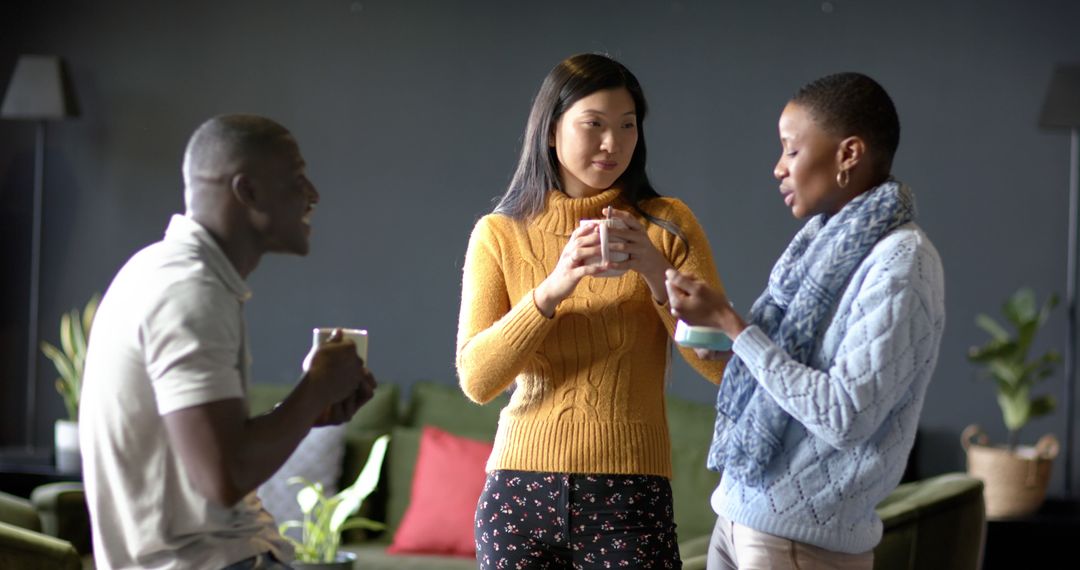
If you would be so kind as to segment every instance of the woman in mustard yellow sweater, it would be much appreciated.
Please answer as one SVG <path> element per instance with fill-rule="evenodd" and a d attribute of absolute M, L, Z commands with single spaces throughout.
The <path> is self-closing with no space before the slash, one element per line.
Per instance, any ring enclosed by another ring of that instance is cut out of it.
<path fill-rule="evenodd" d="M 673 268 L 721 287 L 704 232 L 684 202 L 659 196 L 645 175 L 645 99 L 636 77 L 621 64 L 603 55 L 583 54 L 566 59 L 550 71 L 532 105 L 517 171 L 495 212 L 480 219 L 473 230 L 465 259 L 456 362 L 462 388 L 471 399 L 483 404 L 515 384 L 510 403 L 502 410 L 485 489 L 478 504 L 475 533 L 480 568 L 590 567 L 681 568 L 672 513 L 670 447 L 664 400 L 665 371 L 674 324 L 664 282 L 666 270 Z M 622 222 L 609 230 L 611 253 L 625 260 L 601 262 L 599 221 L 607 216 Z M 725 363 L 699 360 L 685 350 L 686 359 L 712 382 L 719 382 Z"/>

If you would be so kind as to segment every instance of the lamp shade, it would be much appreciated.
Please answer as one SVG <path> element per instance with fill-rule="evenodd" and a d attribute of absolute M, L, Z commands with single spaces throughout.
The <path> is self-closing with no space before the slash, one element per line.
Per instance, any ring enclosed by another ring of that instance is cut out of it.
<path fill-rule="evenodd" d="M 0 116 L 7 119 L 40 120 L 60 119 L 79 115 L 70 80 L 62 61 L 58 56 L 22 55 L 18 60 L 0 110 Z"/>
<path fill-rule="evenodd" d="M 1056 67 L 1042 107 L 1039 124 L 1044 127 L 1050 127 L 1069 128 L 1080 127 L 1080 63 L 1059 65 Z"/>

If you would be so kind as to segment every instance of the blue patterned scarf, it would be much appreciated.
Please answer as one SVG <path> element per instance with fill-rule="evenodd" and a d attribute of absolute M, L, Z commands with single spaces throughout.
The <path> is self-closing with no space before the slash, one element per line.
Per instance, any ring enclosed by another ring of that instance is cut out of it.
<path fill-rule="evenodd" d="M 831 313 L 853 272 L 881 238 L 915 217 L 914 197 L 908 187 L 892 179 L 858 196 L 830 218 L 820 215 L 813 217 L 796 235 L 772 270 L 767 288 L 751 308 L 749 322 L 758 326 L 782 349 L 796 361 L 807 365 L 815 347 L 819 329 Z M 747 485 L 760 485 L 766 466 L 778 454 L 790 417 L 758 383 L 742 360 L 735 355 L 727 366 L 717 398 L 717 417 L 708 462 L 709 469 L 725 472 Z"/>

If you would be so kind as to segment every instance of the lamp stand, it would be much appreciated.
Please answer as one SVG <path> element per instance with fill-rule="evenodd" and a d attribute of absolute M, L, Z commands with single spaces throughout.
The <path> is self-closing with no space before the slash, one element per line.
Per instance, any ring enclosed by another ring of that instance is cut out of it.
<path fill-rule="evenodd" d="M 1080 239 L 1078 232 L 1078 220 L 1080 205 L 1080 129 L 1073 127 L 1070 132 L 1069 221 L 1069 234 L 1067 268 L 1067 339 L 1065 349 L 1064 407 L 1066 422 L 1064 438 L 1065 456 L 1064 474 L 1065 478 L 1064 490 L 1066 499 L 1072 499 L 1072 480 L 1074 384 L 1076 371 L 1077 329 L 1078 322 L 1076 293 L 1077 283 L 1077 250 Z"/>
<path fill-rule="evenodd" d="M 33 449 L 35 445 L 38 347 L 38 317 L 41 245 L 45 147 L 45 120 L 37 120 L 32 223 L 29 302 L 28 317 L 27 369 L 26 402 L 26 444 L 29 449 Z"/>

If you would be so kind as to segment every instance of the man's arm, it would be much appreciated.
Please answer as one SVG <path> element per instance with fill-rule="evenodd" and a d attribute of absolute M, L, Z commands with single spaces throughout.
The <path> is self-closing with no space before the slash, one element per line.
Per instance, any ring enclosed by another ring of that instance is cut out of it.
<path fill-rule="evenodd" d="M 346 422 L 373 394 L 375 379 L 360 361 L 351 342 L 341 340 L 337 337 L 319 347 L 310 368 L 290 395 L 270 413 L 253 418 L 247 417 L 247 406 L 242 399 L 232 398 L 186 408 L 166 414 L 164 420 L 170 441 L 196 489 L 211 501 L 223 507 L 231 507 L 273 475 L 289 457 L 314 424 Z"/>

